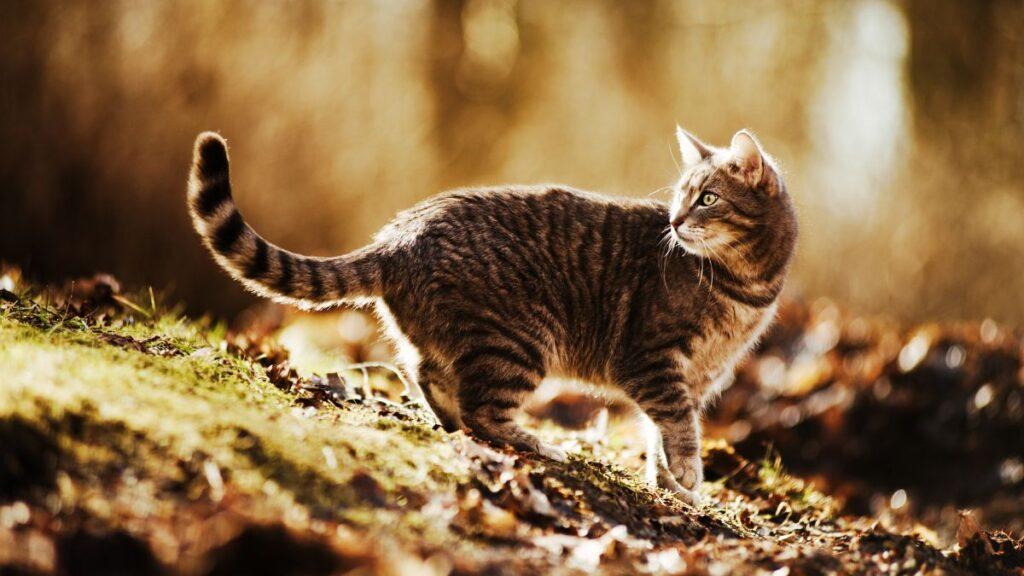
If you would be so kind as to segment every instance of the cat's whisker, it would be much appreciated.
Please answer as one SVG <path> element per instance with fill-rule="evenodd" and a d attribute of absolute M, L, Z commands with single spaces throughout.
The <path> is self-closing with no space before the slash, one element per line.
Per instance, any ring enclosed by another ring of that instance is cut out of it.
<path fill-rule="evenodd" d="M 668 259 L 675 247 L 675 242 L 672 236 L 673 232 L 671 225 L 669 225 L 659 244 L 665 244 L 665 250 L 660 260 L 660 271 L 663 284 L 667 291 L 668 287 L 666 275 L 666 268 Z"/>
<path fill-rule="evenodd" d="M 744 265 L 750 265 L 749 257 L 742 252 L 737 248 L 730 243 L 727 243 L 720 246 L 729 249 L 740 258 Z"/>
<path fill-rule="evenodd" d="M 710 268 L 710 285 L 709 289 L 713 292 L 714 286 L 714 259 L 715 253 L 704 239 L 702 235 L 698 239 L 701 243 L 705 251 L 708 255 Z"/>
<path fill-rule="evenodd" d="M 670 155 L 681 177 L 683 172 L 682 167 L 676 157 L 676 148 L 670 145 Z"/>
<path fill-rule="evenodd" d="M 697 286 L 699 291 L 700 286 L 701 287 L 704 275 L 703 276 L 704 264 L 704 259 L 703 255 L 698 255 L 699 265 L 698 285 Z"/>
<path fill-rule="evenodd" d="M 670 185 L 666 186 L 664 186 L 655 190 L 651 192 L 647 195 L 648 197 L 653 196 L 662 192 L 674 190 L 674 186 Z"/>

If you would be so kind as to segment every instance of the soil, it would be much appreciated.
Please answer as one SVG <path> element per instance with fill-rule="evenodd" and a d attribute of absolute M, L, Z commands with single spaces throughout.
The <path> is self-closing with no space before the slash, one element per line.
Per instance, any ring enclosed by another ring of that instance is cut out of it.
<path fill-rule="evenodd" d="M 352 338 L 353 317 L 250 314 L 245 325 L 231 329 L 206 319 L 192 319 L 161 305 L 152 292 L 124 293 L 113 278 L 99 276 L 61 288 L 33 288 L 7 269 L 0 293 L 0 573 L 23 574 L 591 574 L 1024 574 L 1024 540 L 1019 539 L 1024 498 L 1024 379 L 1021 335 L 993 323 L 899 327 L 889 322 L 852 317 L 828 302 L 785 304 L 778 325 L 744 366 L 707 420 L 705 502 L 694 508 L 642 481 L 642 444 L 626 412 L 576 388 L 550 386 L 531 407 L 523 422 L 573 454 L 566 464 L 481 443 L 464 432 L 444 433 L 423 407 L 403 396 L 400 378 L 384 364 L 330 360 L 328 350 L 343 350 L 350 360 L 372 359 L 380 348 L 370 331 Z M 312 323 L 319 331 L 308 348 L 294 335 Z"/>

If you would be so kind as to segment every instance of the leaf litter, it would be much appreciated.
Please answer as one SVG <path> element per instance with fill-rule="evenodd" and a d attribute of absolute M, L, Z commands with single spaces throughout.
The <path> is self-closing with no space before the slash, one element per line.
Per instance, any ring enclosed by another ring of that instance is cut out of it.
<path fill-rule="evenodd" d="M 70 413 L 51 413 L 23 396 L 0 416 L 0 467 L 6 486 L 0 493 L 0 566 L 32 573 L 66 573 L 72 565 L 144 574 L 323 573 L 443 574 L 447 573 L 882 574 L 1024 574 L 1024 541 L 1005 530 L 984 530 L 977 517 L 990 518 L 976 490 L 941 478 L 942 490 L 931 490 L 901 469 L 893 480 L 869 469 L 880 458 L 930 459 L 935 451 L 957 455 L 957 446 L 929 421 L 909 431 L 926 448 L 899 445 L 906 423 L 932 409 L 944 414 L 939 423 L 958 422 L 989 485 L 1011 498 L 1020 494 L 1012 460 L 1020 428 L 1014 399 L 1021 389 L 1021 339 L 1001 327 L 937 325 L 904 332 L 888 324 L 845 317 L 830 304 L 789 304 L 778 326 L 741 371 L 707 425 L 714 439 L 705 441 L 706 503 L 697 509 L 643 483 L 636 428 L 617 407 L 570 389 L 532 407 L 526 421 L 542 435 L 577 451 L 566 464 L 481 443 L 463 432 L 444 434 L 420 405 L 402 396 L 400 382 L 386 370 L 304 373 L 271 335 L 231 332 L 166 311 L 145 294 L 124 295 L 113 278 L 99 276 L 61 288 L 31 293 L 19 279 L 0 294 L 0 326 L 13 343 L 20 334 L 65 348 L 109 346 L 144 364 L 180 363 L 241 381 L 251 425 L 202 437 L 201 449 L 184 458 L 174 437 L 151 435 L 104 416 L 102 405 Z M 928 514 L 929 506 L 978 505 L 979 513 L 957 512 L 956 537 L 944 542 L 909 514 L 878 509 L 878 496 L 899 485 L 906 494 L 902 507 Z M 271 450 L 268 432 L 286 425 L 312 457 L 281 472 L 273 466 L 289 458 Z M 207 411 L 235 410 L 214 392 L 201 400 Z M 350 435 L 340 444 L 319 433 L 334 426 Z M 404 448 L 381 453 L 372 446 L 393 441 Z M 951 464 L 925 461 L 931 471 Z M 789 474 L 791 468 L 814 482 Z"/>

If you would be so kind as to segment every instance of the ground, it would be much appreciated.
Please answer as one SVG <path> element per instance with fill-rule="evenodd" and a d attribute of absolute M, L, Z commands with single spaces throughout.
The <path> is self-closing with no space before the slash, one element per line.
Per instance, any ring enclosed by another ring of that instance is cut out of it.
<path fill-rule="evenodd" d="M 640 447 L 634 423 L 589 397 L 563 391 L 532 406 L 526 423 L 573 454 L 564 464 L 487 445 L 462 432 L 446 434 L 418 404 L 400 396 L 399 379 L 385 366 L 370 364 L 313 374 L 328 361 L 277 344 L 289 338 L 275 325 L 243 333 L 160 306 L 152 291 L 122 294 L 115 280 L 100 276 L 57 290 L 35 290 L 8 270 L 0 288 L 0 574 L 318 574 L 341 573 L 425 574 L 646 573 L 691 574 L 1024 574 L 1024 543 L 998 528 L 1019 529 L 1021 504 L 1019 399 L 1023 389 L 1020 337 L 989 326 L 895 332 L 870 324 L 858 329 L 828 306 L 793 305 L 709 418 L 704 454 L 707 472 L 704 505 L 694 508 L 642 482 Z M 963 367 L 962 377 L 924 371 L 937 353 L 949 369 Z M 948 508 L 974 501 L 979 513 L 964 512 L 948 523 Z M 974 411 L 972 416 L 941 408 L 951 398 Z M 906 464 L 885 475 L 875 468 L 893 457 Z M 962 445 L 972 457 L 955 465 L 941 457 L 957 458 Z M 941 445 L 951 426 L 959 442 Z M 815 484 L 787 473 L 789 465 Z M 928 425 L 884 428 L 909 421 Z"/>

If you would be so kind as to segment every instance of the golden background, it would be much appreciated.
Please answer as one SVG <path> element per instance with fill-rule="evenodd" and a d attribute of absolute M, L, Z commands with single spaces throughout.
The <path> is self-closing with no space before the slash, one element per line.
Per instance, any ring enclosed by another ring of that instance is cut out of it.
<path fill-rule="evenodd" d="M 826 296 L 856 310 L 910 319 L 984 318 L 1024 323 L 1024 5 L 1007 1 L 950 2 L 865 0 L 844 2 L 499 0 L 351 2 L 43 1 L 2 3 L 0 67 L 0 257 L 42 280 L 106 270 L 130 282 L 173 287 L 173 295 L 196 309 L 231 315 L 251 302 L 205 256 L 185 214 L 184 185 L 192 140 L 200 130 L 220 130 L 230 141 L 237 200 L 246 217 L 265 237 L 295 251 L 326 255 L 356 248 L 397 211 L 445 188 L 477 184 L 552 181 L 614 194 L 646 196 L 676 179 L 675 123 L 720 146 L 739 128 L 752 128 L 783 167 L 800 212 L 802 236 L 789 294 L 810 299 Z"/>

